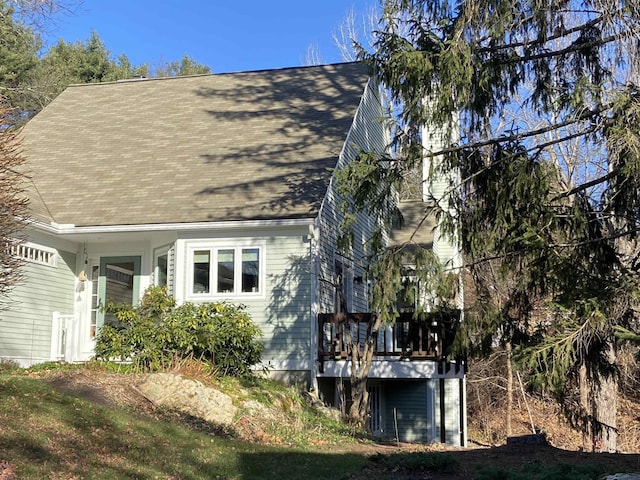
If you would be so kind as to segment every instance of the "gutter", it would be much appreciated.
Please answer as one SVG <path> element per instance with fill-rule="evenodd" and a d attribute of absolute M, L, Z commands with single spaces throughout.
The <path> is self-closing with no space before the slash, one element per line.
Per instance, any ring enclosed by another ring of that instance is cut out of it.
<path fill-rule="evenodd" d="M 179 223 L 151 224 L 115 225 L 99 226 L 77 226 L 73 224 L 59 224 L 55 222 L 48 223 L 32 220 L 28 222 L 28 225 L 47 233 L 60 235 L 65 234 L 125 233 L 134 232 L 179 231 L 198 230 L 222 230 L 244 228 L 275 227 L 300 227 L 309 226 L 314 224 L 314 218 L 306 218 L 302 219 L 251 220 L 245 221 L 201 222 Z"/>

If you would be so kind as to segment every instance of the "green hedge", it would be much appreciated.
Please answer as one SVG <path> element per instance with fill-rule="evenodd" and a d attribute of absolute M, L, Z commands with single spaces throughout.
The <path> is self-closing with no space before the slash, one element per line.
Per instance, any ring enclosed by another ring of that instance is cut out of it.
<path fill-rule="evenodd" d="M 104 360 L 113 359 L 130 360 L 137 366 L 147 370 L 156 370 L 165 368 L 183 359 L 194 358 L 211 363 L 218 372 L 225 375 L 248 375 L 251 366 L 259 362 L 263 347 L 259 340 L 261 333 L 259 329 L 251 320 L 244 307 L 226 302 L 218 303 L 187 303 L 177 306 L 174 299 L 162 287 L 149 287 L 138 306 L 108 304 L 104 312 L 113 314 L 118 321 L 100 328 L 96 344 L 96 358 Z"/>

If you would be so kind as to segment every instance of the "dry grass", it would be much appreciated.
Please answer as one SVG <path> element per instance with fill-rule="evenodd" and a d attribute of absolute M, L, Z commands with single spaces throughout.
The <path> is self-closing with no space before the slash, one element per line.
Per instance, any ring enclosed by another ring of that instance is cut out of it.
<path fill-rule="evenodd" d="M 469 376 L 468 387 L 469 422 L 469 437 L 482 445 L 498 446 L 506 443 L 506 381 L 503 375 L 503 357 L 496 355 L 486 360 L 475 361 Z M 550 398 L 531 393 L 521 388 L 516 377 L 514 384 L 514 404 L 512 412 L 512 436 L 531 434 L 533 429 L 544 433 L 550 445 L 564 450 L 577 451 L 583 450 L 582 434 L 571 427 L 557 402 Z M 618 401 L 618 425 L 619 431 L 617 444 L 619 453 L 640 453 L 640 389 L 636 389 L 639 370 L 632 356 L 624 356 L 621 389 Z"/>
<path fill-rule="evenodd" d="M 352 473 L 341 476 L 352 480 L 379 479 L 412 480 L 422 478 L 456 480 L 478 479 L 478 473 L 487 467 L 504 469 L 507 473 L 483 478 L 567 480 L 562 476 L 526 476 L 535 469 L 540 475 L 560 469 L 567 465 L 590 468 L 599 473 L 640 471 L 638 405 L 627 398 L 620 401 L 620 448 L 635 453 L 631 455 L 609 454 L 592 454 L 579 451 L 580 434 L 570 429 L 555 403 L 528 394 L 515 400 L 513 426 L 515 434 L 530 433 L 529 406 L 536 428 L 544 429 L 552 446 L 504 446 L 504 392 L 497 377 L 486 382 L 469 382 L 470 414 L 470 439 L 478 443 L 471 449 L 450 448 L 439 445 L 381 445 L 370 442 L 355 442 L 352 434 L 324 424 L 320 417 L 301 420 L 301 402 L 275 386 L 236 382 L 217 386 L 231 393 L 238 402 L 250 402 L 237 420 L 232 433 L 218 432 L 205 422 L 156 409 L 137 391 L 135 385 L 140 376 L 114 374 L 88 369 L 79 370 L 42 372 L 32 375 L 60 390 L 105 406 L 117 418 L 121 411 L 134 413 L 133 417 L 157 420 L 157 427 L 146 424 L 145 429 L 159 428 L 163 432 L 171 425 L 181 425 L 195 432 L 193 439 L 204 433 L 207 443 L 216 438 L 216 450 L 223 452 L 223 457 L 208 458 L 199 468 L 234 468 L 220 463 L 220 458 L 242 458 L 242 463 L 250 459 L 257 470 L 262 472 L 265 462 L 271 462 L 273 471 L 280 468 L 298 476 L 307 463 L 316 469 L 334 459 L 339 463 L 348 460 Z M 104 436 L 116 427 L 110 414 L 94 425 L 95 414 L 85 420 L 93 426 L 84 433 L 59 422 L 60 414 L 47 416 L 37 430 L 47 435 L 46 448 L 51 450 L 58 431 L 65 431 L 65 441 L 60 448 L 86 440 L 93 445 L 96 436 Z M 88 458 L 99 458 L 99 468 L 110 469 L 131 463 L 131 448 L 126 455 L 113 445 L 106 456 L 106 450 L 87 451 Z M 25 451 L 21 448 L 14 457 L 0 458 L 9 461 L 0 465 L 0 480 L 15 480 L 16 467 L 25 468 L 19 463 Z M 61 465 L 58 470 L 66 475 L 52 478 L 83 478 L 70 476 L 69 472 L 78 471 L 88 462 L 80 458 L 76 467 Z M 153 435 L 163 448 L 170 448 L 175 442 L 157 431 Z M 149 449 L 133 434 L 139 427 L 124 433 L 140 443 L 137 449 Z M 33 419 L 33 410 L 42 415 L 42 400 L 26 415 Z M 47 392 L 42 398 L 52 397 L 65 406 L 68 401 Z M 163 465 L 156 467 L 164 471 L 178 471 L 178 467 Z M 57 456 L 73 461 L 74 450 Z M 203 379 L 215 386 L 216 379 Z M 114 466 L 110 464 L 115 458 L 121 464 Z M 497 372 L 490 365 L 485 372 Z M 176 431 L 170 430 L 170 438 L 176 437 Z M 76 423 L 75 412 L 69 418 Z M 303 450 L 295 442 L 305 443 Z M 127 425 L 138 420 L 126 419 Z M 24 403 L 10 407 L 24 408 Z M 73 409 L 77 408 L 74 402 L 68 404 Z M 366 465 L 363 471 L 355 465 Z M 135 468 L 148 468 L 136 464 Z M 482 384 L 486 390 L 477 389 Z"/>

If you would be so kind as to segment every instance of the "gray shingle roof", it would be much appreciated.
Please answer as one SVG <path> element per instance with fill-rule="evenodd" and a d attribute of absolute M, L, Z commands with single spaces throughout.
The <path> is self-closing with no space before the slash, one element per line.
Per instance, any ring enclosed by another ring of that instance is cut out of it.
<path fill-rule="evenodd" d="M 434 240 L 435 216 L 432 214 L 427 214 L 429 206 L 420 199 L 417 200 L 403 200 L 398 203 L 398 207 L 403 218 L 402 226 L 393 228 L 390 233 L 389 242 L 390 246 L 401 246 L 414 244 L 419 245 L 424 248 L 431 248 Z"/>
<path fill-rule="evenodd" d="M 310 218 L 316 215 L 328 185 L 330 169 L 335 166 L 369 77 L 361 65 L 348 63 L 334 65 L 263 71 L 71 86 L 26 125 L 23 131 L 24 151 L 33 180 L 33 215 L 35 219 L 80 226 L 172 223 L 253 219 Z"/>

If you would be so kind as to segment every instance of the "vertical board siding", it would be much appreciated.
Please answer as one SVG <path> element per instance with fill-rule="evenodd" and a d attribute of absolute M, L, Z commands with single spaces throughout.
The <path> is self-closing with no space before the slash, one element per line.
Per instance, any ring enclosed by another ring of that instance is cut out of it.
<path fill-rule="evenodd" d="M 56 268 L 27 261 L 22 270 L 24 280 L 13 289 L 9 296 L 7 310 L 0 310 L 0 357 L 14 359 L 25 365 L 50 359 L 51 349 L 51 333 L 53 313 L 57 311 L 66 314 L 74 314 L 74 299 L 76 254 L 57 250 L 58 259 Z"/>
<path fill-rule="evenodd" d="M 434 433 L 433 437 L 430 441 L 440 442 L 442 438 L 442 430 L 443 426 L 441 420 L 444 416 L 444 436 L 446 444 L 458 446 L 462 444 L 462 427 L 460 421 L 461 405 L 463 408 L 465 399 L 460 397 L 460 379 L 444 379 L 444 383 L 439 379 L 429 379 L 429 389 L 433 397 L 434 427 Z M 440 398 L 444 398 L 444 407 L 440 403 Z M 442 383 L 444 384 L 444 392 L 440 391 Z"/>
<path fill-rule="evenodd" d="M 428 402 L 429 393 L 427 380 L 404 381 L 396 380 L 384 383 L 385 406 L 384 417 L 385 430 L 389 436 L 396 437 L 396 425 L 399 440 L 406 442 L 432 442 L 431 433 L 433 429 L 432 420 L 433 405 Z"/>
<path fill-rule="evenodd" d="M 343 217 L 339 209 L 341 199 L 337 192 L 337 186 L 334 178 L 329 187 L 319 217 L 320 236 L 319 255 L 319 312 L 334 312 L 335 280 L 334 268 L 340 224 Z M 336 168 L 340 169 L 356 158 L 361 151 L 382 153 L 387 149 L 388 136 L 382 120 L 383 114 L 378 89 L 371 81 L 367 87 L 351 129 L 345 143 L 343 151 Z M 377 219 L 366 214 L 359 213 L 353 229 L 353 251 L 348 255 L 353 267 L 353 277 L 362 277 L 362 282 L 353 284 L 353 312 L 365 312 L 369 310 L 366 276 L 366 257 L 369 251 L 368 243 L 377 225 Z"/>
<path fill-rule="evenodd" d="M 460 412 L 461 403 L 462 399 L 460 397 L 460 379 L 444 379 L 445 391 L 444 397 L 445 401 L 444 409 L 445 408 L 445 437 L 447 445 L 461 445 L 461 435 Z"/>

